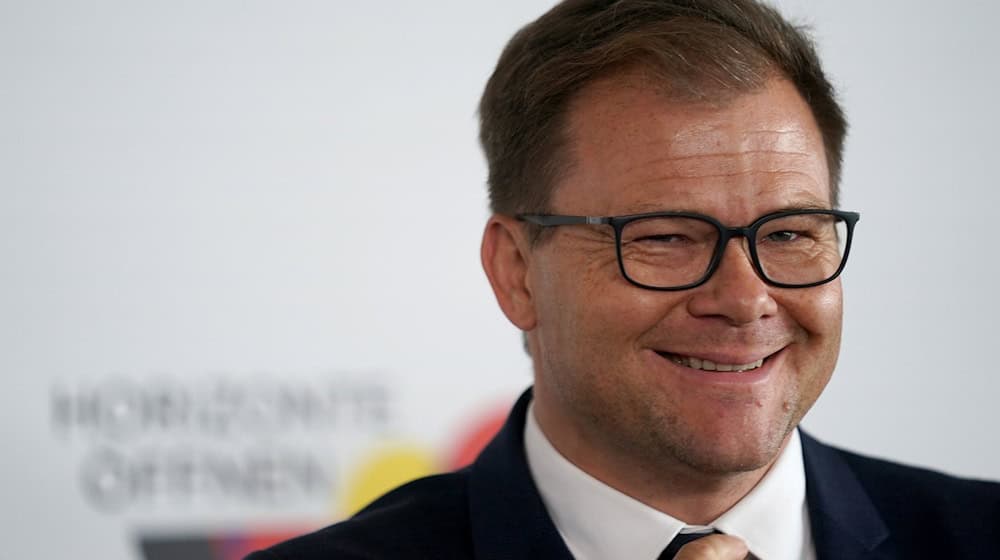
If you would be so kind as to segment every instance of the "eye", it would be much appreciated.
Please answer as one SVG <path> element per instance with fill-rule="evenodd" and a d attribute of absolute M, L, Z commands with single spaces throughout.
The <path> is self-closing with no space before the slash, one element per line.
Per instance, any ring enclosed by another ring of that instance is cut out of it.
<path fill-rule="evenodd" d="M 779 243 L 785 243 L 794 241 L 800 238 L 800 234 L 797 232 L 784 230 L 770 233 L 764 238 L 768 241 Z"/>
<path fill-rule="evenodd" d="M 642 247 L 664 249 L 677 249 L 707 243 L 714 243 L 718 236 L 717 229 L 710 223 L 688 217 L 667 216 L 636 220 L 628 223 L 622 231 L 621 238 L 623 245 L 633 244 L 637 247 Z"/>
<path fill-rule="evenodd" d="M 633 241 L 638 242 L 644 242 L 648 241 L 669 244 L 673 244 L 690 241 L 690 238 L 681 234 L 658 234 L 654 235 L 649 235 L 638 238 Z"/>

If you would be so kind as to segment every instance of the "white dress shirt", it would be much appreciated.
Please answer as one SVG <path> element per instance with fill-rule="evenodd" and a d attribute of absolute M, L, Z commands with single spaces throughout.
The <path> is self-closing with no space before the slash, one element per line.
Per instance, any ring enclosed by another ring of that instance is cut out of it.
<path fill-rule="evenodd" d="M 701 526 L 691 526 L 632 498 L 594 478 L 560 455 L 544 435 L 535 419 L 533 402 L 528 411 L 525 429 L 525 447 L 529 468 L 550 517 L 576 560 L 655 560 L 677 534 L 706 529 Z M 773 466 L 751 492 L 710 525 L 724 533 L 740 537 L 747 543 L 752 554 L 760 560 L 815 560 L 815 555 L 811 535 L 805 496 L 805 478 L 800 439 L 796 430 Z"/>

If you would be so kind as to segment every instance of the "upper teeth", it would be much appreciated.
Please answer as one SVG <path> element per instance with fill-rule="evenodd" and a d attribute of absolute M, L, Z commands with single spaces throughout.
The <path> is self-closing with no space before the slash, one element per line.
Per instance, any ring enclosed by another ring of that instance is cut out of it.
<path fill-rule="evenodd" d="M 697 369 L 708 371 L 733 371 L 740 372 L 755 369 L 762 366 L 763 358 L 754 362 L 744 364 L 730 364 L 716 363 L 706 359 L 675 355 L 670 355 L 671 360 L 678 364 Z"/>

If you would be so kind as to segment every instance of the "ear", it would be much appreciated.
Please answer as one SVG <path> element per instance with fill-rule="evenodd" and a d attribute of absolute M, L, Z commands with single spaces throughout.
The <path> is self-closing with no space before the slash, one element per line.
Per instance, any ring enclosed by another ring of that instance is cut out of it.
<path fill-rule="evenodd" d="M 481 248 L 481 258 L 484 269 L 502 311 L 513 324 L 524 331 L 534 329 L 537 319 L 528 273 L 530 254 L 530 245 L 524 234 L 523 226 L 514 218 L 495 214 L 488 220 L 484 233 Z"/>

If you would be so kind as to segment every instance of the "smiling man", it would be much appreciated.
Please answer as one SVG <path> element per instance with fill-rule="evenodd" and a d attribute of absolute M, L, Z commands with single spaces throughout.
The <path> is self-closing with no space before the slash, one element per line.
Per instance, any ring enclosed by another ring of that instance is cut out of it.
<path fill-rule="evenodd" d="M 833 375 L 841 339 L 842 289 L 839 277 L 848 257 L 858 214 L 837 209 L 839 172 L 846 123 L 808 38 L 773 10 L 752 0 L 567 0 L 519 32 L 506 48 L 481 100 L 482 142 L 489 165 L 492 210 L 482 241 L 482 262 L 503 313 L 524 333 L 536 381 L 515 407 L 505 427 L 472 466 L 462 471 L 420 480 L 395 490 L 345 522 L 258 554 L 255 559 L 365 558 L 738 559 L 994 558 L 1000 556 L 1000 488 L 992 483 L 964 480 L 860 456 L 823 445 L 796 428 Z"/>
<path fill-rule="evenodd" d="M 490 221 L 484 243 L 484 261 L 503 310 L 526 333 L 536 372 L 532 413 L 545 437 L 564 458 L 595 478 L 640 501 L 688 522 L 708 525 L 754 487 L 788 441 L 796 425 L 826 385 L 836 361 L 841 325 L 841 284 L 832 280 L 843 258 L 836 225 L 850 225 L 851 215 L 815 212 L 832 206 L 822 139 L 808 107 L 791 83 L 779 76 L 724 106 L 679 105 L 647 83 L 650 77 L 626 70 L 588 85 L 571 104 L 567 148 L 575 160 L 552 193 L 548 206 L 557 214 L 639 216 L 622 220 L 618 234 L 610 224 L 565 224 L 534 243 L 516 217 L 497 215 Z M 735 235 L 722 244 L 723 231 L 709 219 L 732 225 L 758 224 L 755 235 Z M 802 289 L 770 287 L 770 277 L 777 281 L 820 285 Z M 530 221 L 553 224 L 542 217 L 528 216 Z"/>

